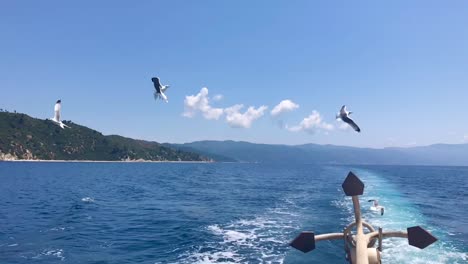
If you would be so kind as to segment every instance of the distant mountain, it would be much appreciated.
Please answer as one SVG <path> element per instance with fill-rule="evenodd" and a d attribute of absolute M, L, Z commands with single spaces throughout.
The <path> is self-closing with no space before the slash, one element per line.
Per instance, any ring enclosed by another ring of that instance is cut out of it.
<path fill-rule="evenodd" d="M 179 150 L 164 146 L 158 143 L 140 140 L 136 140 L 115 135 L 105 136 L 99 132 L 69 121 L 64 121 L 70 128 L 62 129 L 51 121 L 33 118 L 25 114 L 0 112 L 0 160 L 11 159 L 23 159 L 32 160 L 36 159 L 51 160 L 87 160 L 110 161 L 133 160 L 170 161 L 203 161 L 208 159 L 198 154 Z"/>
<path fill-rule="evenodd" d="M 421 147 L 403 148 L 385 148 L 381 149 L 349 147 L 343 146 L 310 144 L 298 145 L 293 146 L 285 145 L 256 144 L 247 142 L 225 141 L 199 141 L 195 142 L 182 144 L 167 144 L 170 146 L 183 150 L 188 150 L 200 153 L 219 161 L 252 162 L 266 163 L 313 164 L 364 164 L 371 165 L 453 165 L 468 166 L 468 144 L 439 144 Z"/>

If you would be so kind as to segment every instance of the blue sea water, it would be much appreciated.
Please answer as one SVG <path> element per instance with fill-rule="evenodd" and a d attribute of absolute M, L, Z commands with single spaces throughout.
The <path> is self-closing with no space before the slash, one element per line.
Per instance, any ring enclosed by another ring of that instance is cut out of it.
<path fill-rule="evenodd" d="M 68 163 L 0 162 L 0 263 L 317 263 L 344 263 L 343 241 L 319 242 L 313 252 L 304 254 L 289 247 L 288 243 L 303 230 L 312 230 L 317 233 L 338 232 L 353 220 L 350 198 L 344 196 L 341 185 L 350 169 L 364 181 L 366 188 L 361 200 L 364 216 L 368 222 L 385 230 L 404 229 L 409 226 L 421 225 L 439 238 L 438 242 L 423 250 L 408 246 L 405 239 L 384 240 L 383 263 L 468 263 L 468 167 L 366 166 L 319 166 L 311 165 L 293 166 L 258 164 L 215 163 L 211 164 L 181 163 Z M 377 198 L 386 209 L 384 216 L 370 212 L 367 200 Z"/>

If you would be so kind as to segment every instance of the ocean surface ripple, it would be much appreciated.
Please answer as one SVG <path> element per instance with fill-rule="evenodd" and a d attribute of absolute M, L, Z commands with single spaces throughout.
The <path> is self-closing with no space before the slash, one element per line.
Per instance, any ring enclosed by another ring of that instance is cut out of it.
<path fill-rule="evenodd" d="M 367 185 L 361 200 L 364 216 L 372 225 L 388 230 L 420 225 L 429 230 L 439 238 L 438 242 L 422 251 L 408 246 L 405 240 L 398 239 L 384 240 L 383 263 L 468 263 L 468 257 L 468 181 L 468 167 L 368 166 L 323 166 L 309 165 L 282 166 L 271 164 L 255 164 L 215 163 L 211 164 L 159 163 L 68 163 L 0 162 L 0 263 L 271 263 L 344 263 L 343 241 L 319 242 L 315 251 L 304 254 L 289 247 L 288 243 L 303 230 L 313 230 L 316 234 L 341 231 L 353 219 L 351 200 L 343 195 L 341 184 L 349 170 L 353 170 Z M 369 210 L 367 199 L 378 199 L 386 209 L 383 217 Z"/>

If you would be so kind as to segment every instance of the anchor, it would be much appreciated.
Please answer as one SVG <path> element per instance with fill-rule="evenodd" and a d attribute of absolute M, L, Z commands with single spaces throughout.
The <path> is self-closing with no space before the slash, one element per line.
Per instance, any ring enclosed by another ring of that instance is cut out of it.
<path fill-rule="evenodd" d="M 347 261 L 352 264 L 381 264 L 382 240 L 385 238 L 395 237 L 400 238 L 407 238 L 409 245 L 422 249 L 437 241 L 438 239 L 420 226 L 408 227 L 406 231 L 384 231 L 379 227 L 377 231 L 372 225 L 362 220 L 361 214 L 361 210 L 358 196 L 363 194 L 364 190 L 364 183 L 352 172 L 349 173 L 342 185 L 342 187 L 346 196 L 351 196 L 353 204 L 354 213 L 355 217 L 355 221 L 347 226 L 342 233 L 330 233 L 317 235 L 313 232 L 309 231 L 305 231 L 299 234 L 289 245 L 294 248 L 306 253 L 315 249 L 316 242 L 327 240 L 344 240 L 344 247 Z M 365 227 L 368 232 L 363 232 Z M 377 248 L 374 246 L 378 242 Z M 355 227 L 356 231 L 352 232 Z"/>

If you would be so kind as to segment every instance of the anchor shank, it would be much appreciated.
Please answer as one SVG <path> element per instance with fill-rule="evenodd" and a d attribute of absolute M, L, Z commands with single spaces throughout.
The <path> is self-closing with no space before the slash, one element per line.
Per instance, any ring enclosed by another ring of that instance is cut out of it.
<path fill-rule="evenodd" d="M 342 233 L 328 233 L 326 234 L 316 235 L 315 237 L 315 241 L 328 240 L 342 240 L 344 238 L 344 234 Z"/>
<path fill-rule="evenodd" d="M 353 205 L 354 209 L 356 226 L 356 230 L 357 232 L 355 238 L 354 238 L 356 242 L 356 264 L 368 264 L 367 246 L 368 242 L 367 236 L 364 234 L 362 221 L 361 216 L 361 211 L 360 207 L 359 198 L 358 196 L 352 196 Z"/>

